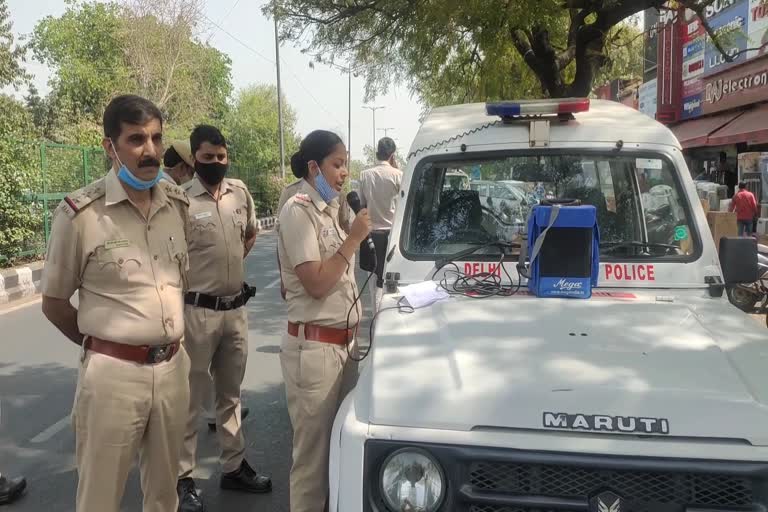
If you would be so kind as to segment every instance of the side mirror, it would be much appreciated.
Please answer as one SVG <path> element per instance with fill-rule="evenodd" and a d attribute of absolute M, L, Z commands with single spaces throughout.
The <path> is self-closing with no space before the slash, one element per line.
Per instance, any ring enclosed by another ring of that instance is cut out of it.
<path fill-rule="evenodd" d="M 738 238 L 728 237 L 724 237 L 720 239 L 719 251 L 719 257 L 724 279 L 726 285 L 747 283 L 751 283 L 757 281 L 759 277 L 758 272 L 758 256 L 757 243 L 755 239 L 742 237 Z"/>

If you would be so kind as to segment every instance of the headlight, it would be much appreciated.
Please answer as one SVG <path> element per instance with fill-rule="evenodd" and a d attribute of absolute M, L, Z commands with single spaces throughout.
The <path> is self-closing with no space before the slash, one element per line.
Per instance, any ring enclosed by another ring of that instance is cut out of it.
<path fill-rule="evenodd" d="M 391 512 L 436 512 L 441 505 L 444 497 L 446 484 L 442 469 L 437 461 L 424 451 L 413 449 L 402 449 L 389 456 L 382 466 L 381 475 L 382 495 Z"/>

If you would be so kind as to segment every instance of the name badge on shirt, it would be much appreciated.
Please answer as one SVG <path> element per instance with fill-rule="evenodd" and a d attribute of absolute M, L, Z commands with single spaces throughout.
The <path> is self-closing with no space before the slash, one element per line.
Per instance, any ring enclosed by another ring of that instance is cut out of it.
<path fill-rule="evenodd" d="M 199 220 L 208 218 L 212 217 L 212 212 L 208 211 L 206 212 L 202 212 L 194 215 L 194 220 Z"/>
<path fill-rule="evenodd" d="M 129 247 L 131 242 L 127 239 L 119 239 L 117 240 L 109 240 L 104 243 L 105 250 L 110 250 L 120 248 Z"/>

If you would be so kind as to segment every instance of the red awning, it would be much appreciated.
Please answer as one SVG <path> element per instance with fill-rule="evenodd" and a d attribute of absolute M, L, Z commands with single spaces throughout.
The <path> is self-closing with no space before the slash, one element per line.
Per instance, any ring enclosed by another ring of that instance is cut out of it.
<path fill-rule="evenodd" d="M 708 140 L 709 136 L 714 132 L 732 121 L 741 115 L 744 111 L 736 111 L 684 122 L 678 125 L 670 127 L 683 148 L 697 147 L 701 146 L 712 145 Z"/>
<path fill-rule="evenodd" d="M 708 139 L 708 145 L 716 146 L 742 143 L 755 144 L 768 143 L 768 104 L 763 104 L 751 110 L 747 111 L 732 122 L 720 128 L 710 135 Z"/>

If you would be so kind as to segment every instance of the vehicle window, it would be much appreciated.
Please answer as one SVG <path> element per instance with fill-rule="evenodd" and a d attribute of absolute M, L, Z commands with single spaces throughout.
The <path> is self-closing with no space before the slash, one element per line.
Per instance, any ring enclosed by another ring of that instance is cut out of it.
<path fill-rule="evenodd" d="M 520 243 L 527 228 L 527 220 L 533 207 L 544 199 L 576 199 L 596 207 L 601 239 L 601 255 L 610 258 L 673 258 L 693 254 L 696 246 L 686 198 L 676 179 L 673 165 L 663 158 L 623 154 L 587 155 L 540 154 L 515 156 L 498 159 L 458 161 L 427 164 L 415 170 L 413 190 L 402 241 L 406 253 L 421 258 L 443 257 L 477 244 L 499 241 Z M 446 187 L 447 178 L 457 177 L 469 180 L 466 186 Z M 470 180 L 468 172 L 474 168 L 473 178 L 480 171 L 480 180 Z M 490 247 L 485 254 L 498 254 L 498 249 Z"/>

